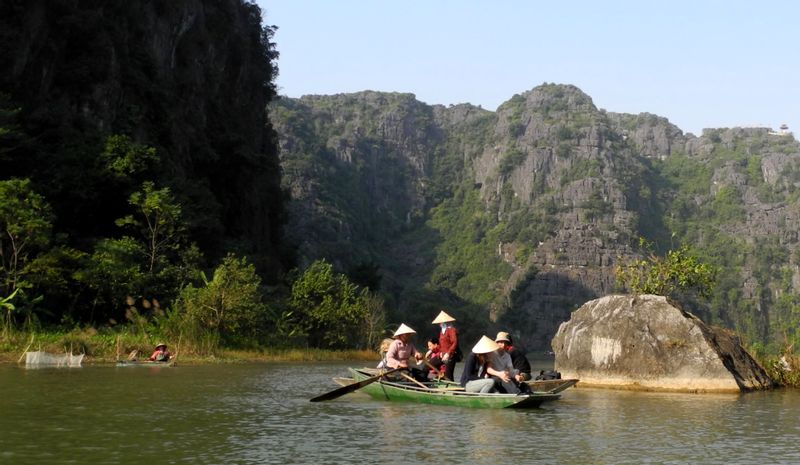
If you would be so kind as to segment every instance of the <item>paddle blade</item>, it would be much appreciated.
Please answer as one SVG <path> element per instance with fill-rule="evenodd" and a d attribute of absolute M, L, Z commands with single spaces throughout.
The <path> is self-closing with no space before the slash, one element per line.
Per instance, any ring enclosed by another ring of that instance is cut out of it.
<path fill-rule="evenodd" d="M 310 399 L 311 402 L 317 402 L 335 399 L 349 393 L 353 392 L 378 380 L 387 374 L 400 370 L 400 368 L 396 368 L 352 384 L 338 388 L 334 390 Z"/>

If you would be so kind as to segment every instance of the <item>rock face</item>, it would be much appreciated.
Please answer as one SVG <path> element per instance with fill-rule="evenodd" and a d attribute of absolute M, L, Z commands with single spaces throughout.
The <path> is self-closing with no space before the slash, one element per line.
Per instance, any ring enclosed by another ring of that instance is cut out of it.
<path fill-rule="evenodd" d="M 389 308 L 398 308 L 395 320 L 428 325 L 423 307 L 441 305 L 470 315 L 477 337 L 483 330 L 484 310 L 497 330 L 514 328 L 516 341 L 530 351 L 545 350 L 561 322 L 585 302 L 617 291 L 613 269 L 619 264 L 648 255 L 637 243 L 640 237 L 654 244 L 659 254 L 684 242 L 714 259 L 722 271 L 712 304 L 701 317 L 717 326 L 731 327 L 766 346 L 781 337 L 781 322 L 793 317 L 775 300 L 800 296 L 800 207 L 795 192 L 800 186 L 800 143 L 791 135 L 778 135 L 765 128 L 708 129 L 701 135 L 685 134 L 665 118 L 646 113 L 636 115 L 613 113 L 597 108 L 590 97 L 572 85 L 544 84 L 510 98 L 493 112 L 467 104 L 446 106 L 421 103 L 413 95 L 375 92 L 279 99 L 269 111 L 279 135 L 284 189 L 289 192 L 287 233 L 303 264 L 324 257 L 345 271 L 369 262 L 380 266 L 383 290 L 392 296 Z"/>
<path fill-rule="evenodd" d="M 764 370 L 741 346 L 737 337 L 728 330 L 708 326 L 696 317 L 674 306 L 664 297 L 652 295 L 612 295 L 588 302 L 573 313 L 570 320 L 561 324 L 552 344 L 555 355 L 555 367 L 566 378 L 580 378 L 581 384 L 632 389 L 702 392 L 733 392 L 772 388 L 773 383 Z"/>
<path fill-rule="evenodd" d="M 270 43 L 270 30 L 261 28 L 261 9 L 254 3 L 240 0 L 160 2 L 53 2 L 33 0 L 1 2 L 0 16 L 0 95 L 8 95 L 19 112 L 21 131 L 38 141 L 29 151 L 18 151 L 17 159 L 0 156 L 0 177 L 29 177 L 42 186 L 42 193 L 50 200 L 61 223 L 73 237 L 109 236 L 103 225 L 112 225 L 128 201 L 124 192 L 117 206 L 113 193 L 124 190 L 90 184 L 99 176 L 90 171 L 101 165 L 102 140 L 110 134 L 128 135 L 135 143 L 156 148 L 160 164 L 148 178 L 168 187 L 181 203 L 191 237 L 209 257 L 223 254 L 227 244 L 235 243 L 266 271 L 280 269 L 278 251 L 283 211 L 276 138 L 266 114 L 266 104 L 275 97 L 276 52 Z M 64 189 L 71 184 L 58 177 L 82 172 L 81 188 Z M 125 179 L 133 184 L 141 184 L 141 179 Z M 79 147 L 70 152 L 62 146 Z"/>

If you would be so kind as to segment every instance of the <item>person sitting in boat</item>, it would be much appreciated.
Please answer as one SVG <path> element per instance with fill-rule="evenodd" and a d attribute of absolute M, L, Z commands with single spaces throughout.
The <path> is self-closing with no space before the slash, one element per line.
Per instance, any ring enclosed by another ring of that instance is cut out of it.
<path fill-rule="evenodd" d="M 514 368 L 510 354 L 503 349 L 496 342 L 492 341 L 497 347 L 496 351 L 490 352 L 487 356 L 487 366 L 486 370 L 489 375 L 497 380 L 501 385 L 497 387 L 500 392 L 513 393 L 515 394 L 521 392 L 521 386 L 519 383 L 523 381 L 520 371 Z"/>
<path fill-rule="evenodd" d="M 381 359 L 377 366 L 380 369 L 387 368 L 387 362 L 386 357 L 388 350 L 390 346 L 393 341 L 394 340 L 390 338 L 386 338 L 381 341 L 381 343 L 379 348 L 379 352 Z"/>
<path fill-rule="evenodd" d="M 160 343 L 156 345 L 155 351 L 151 355 L 149 359 L 150 361 L 161 362 L 166 362 L 170 360 L 171 354 L 167 349 L 167 345 L 163 343 Z"/>
<path fill-rule="evenodd" d="M 427 381 L 427 376 L 425 372 L 417 368 L 409 367 L 409 358 L 412 357 L 418 361 L 423 360 L 423 355 L 409 342 L 411 337 L 416 331 L 403 323 L 395 332 L 393 336 L 394 339 L 389 347 L 386 356 L 386 364 L 388 368 L 406 368 L 416 380 Z"/>
<path fill-rule="evenodd" d="M 457 331 L 453 323 L 456 319 L 442 310 L 439 314 L 431 323 L 440 325 L 440 333 L 438 337 L 438 341 L 442 355 L 442 360 L 445 365 L 444 378 L 450 380 L 454 380 L 454 371 L 456 362 L 458 347 L 458 340 Z"/>
<path fill-rule="evenodd" d="M 436 378 L 441 377 L 444 373 L 445 365 L 442 359 L 442 354 L 440 350 L 439 340 L 438 336 L 430 339 L 427 343 L 428 350 L 425 355 L 425 359 L 428 362 L 430 370 L 428 376 L 430 378 Z"/>
<path fill-rule="evenodd" d="M 513 344 L 513 340 L 509 333 L 501 331 L 496 335 L 495 342 L 510 355 L 514 369 L 516 369 L 519 373 L 517 381 L 526 381 L 532 379 L 530 362 L 528 360 L 524 352 L 515 346 Z"/>
<path fill-rule="evenodd" d="M 466 358 L 460 381 L 461 386 L 464 387 L 466 392 L 488 393 L 493 392 L 497 392 L 498 381 L 490 376 L 487 371 L 488 365 L 488 355 L 496 351 L 500 347 L 487 336 L 483 336 L 475 345 L 470 353 Z"/>

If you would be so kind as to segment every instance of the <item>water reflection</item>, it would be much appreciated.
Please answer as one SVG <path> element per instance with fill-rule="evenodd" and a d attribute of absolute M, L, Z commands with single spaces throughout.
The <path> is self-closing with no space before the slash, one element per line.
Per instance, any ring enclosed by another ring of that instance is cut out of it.
<path fill-rule="evenodd" d="M 581 388 L 565 391 L 561 400 L 530 411 L 473 409 L 375 401 L 362 394 L 351 394 L 330 402 L 310 403 L 307 399 L 336 387 L 329 378 L 345 374 L 346 364 L 268 364 L 185 367 L 163 370 L 118 369 L 111 367 L 86 367 L 80 370 L 23 370 L 2 365 L 0 372 L 0 464 L 151 464 L 388 463 L 568 463 L 615 464 L 624 463 L 703 464 L 800 463 L 798 450 L 800 394 L 792 390 L 736 395 L 697 395 L 631 392 Z"/>

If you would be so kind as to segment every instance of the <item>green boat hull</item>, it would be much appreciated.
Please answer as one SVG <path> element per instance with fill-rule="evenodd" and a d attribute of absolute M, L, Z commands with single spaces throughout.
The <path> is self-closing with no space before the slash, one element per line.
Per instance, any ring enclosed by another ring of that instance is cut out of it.
<path fill-rule="evenodd" d="M 538 393 L 528 394 L 506 394 L 492 393 L 484 394 L 467 392 L 450 388 L 422 387 L 409 382 L 382 379 L 358 390 L 380 400 L 413 402 L 436 405 L 458 406 L 472 408 L 538 408 L 542 403 L 556 400 L 560 398 L 559 394 Z M 372 376 L 369 372 L 350 368 L 350 372 L 356 382 Z"/>

